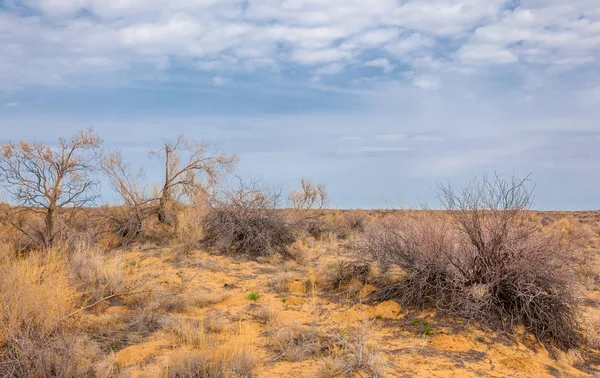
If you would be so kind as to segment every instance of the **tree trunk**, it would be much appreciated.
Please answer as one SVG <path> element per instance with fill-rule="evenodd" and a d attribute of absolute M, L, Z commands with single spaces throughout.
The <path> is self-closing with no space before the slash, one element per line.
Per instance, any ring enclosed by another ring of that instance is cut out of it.
<path fill-rule="evenodd" d="M 53 246 L 54 236 L 54 216 L 55 208 L 52 204 L 47 210 L 45 218 L 45 230 L 43 243 L 45 248 L 49 249 Z"/>
<path fill-rule="evenodd" d="M 158 217 L 159 222 L 162 223 L 167 223 L 167 213 L 166 215 L 167 210 L 166 210 L 168 199 L 167 189 L 165 188 L 164 187 L 161 196 L 159 200 Z"/>
<path fill-rule="evenodd" d="M 159 222 L 164 224 L 167 223 L 167 218 L 166 209 L 169 198 L 169 189 L 170 174 L 169 170 L 171 154 L 171 147 L 168 142 L 165 146 L 165 181 L 162 189 L 161 194 L 159 201 L 158 218 Z"/>

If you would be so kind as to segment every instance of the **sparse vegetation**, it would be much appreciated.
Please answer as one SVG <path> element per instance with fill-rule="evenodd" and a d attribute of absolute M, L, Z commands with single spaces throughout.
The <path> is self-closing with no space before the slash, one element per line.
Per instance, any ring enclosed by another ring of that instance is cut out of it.
<path fill-rule="evenodd" d="M 251 292 L 253 293 L 248 294 L 247 299 L 250 300 L 255 301 L 262 297 L 261 296 L 261 295 L 255 292 Z"/>
<path fill-rule="evenodd" d="M 457 375 L 484 374 L 491 364 L 502 367 L 503 374 L 514 376 L 599 375 L 600 333 L 598 278 L 600 274 L 600 215 L 596 212 L 537 212 L 530 209 L 532 194 L 525 180 L 484 177 L 458 192 L 448 185 L 439 190 L 444 210 L 398 211 L 325 210 L 328 200 L 324 187 L 303 179 L 301 189 L 288 195 L 288 209 L 281 205 L 281 193 L 256 183 L 224 189 L 216 183 L 233 165 L 235 158 L 182 140 L 166 143 L 161 153 L 167 178 L 151 195 L 142 174 L 131 170 L 118 151 L 105 155 L 101 163 L 121 201 L 116 206 L 86 207 L 95 200 L 100 139 L 89 130 L 53 147 L 23 143 L 3 145 L 0 160 L 2 187 L 14 203 L 0 204 L 0 377 L 201 377 L 232 378 L 302 374 L 321 377 L 364 377 L 442 375 L 450 362 Z M 53 181 L 58 169 L 65 170 L 62 182 Z M 77 158 L 69 162 L 69 151 Z"/>
<path fill-rule="evenodd" d="M 573 273 L 571 267 L 571 247 L 555 236 L 540 232 L 528 218 L 528 209 L 531 204 L 531 194 L 524 180 L 513 179 L 506 181 L 496 176 L 475 181 L 458 195 L 451 187 L 442 187 L 442 200 L 449 212 L 441 217 L 432 216 L 400 220 L 374 227 L 362 241 L 358 250 L 371 255 L 382 266 L 399 266 L 407 272 L 398 282 L 382 285 L 372 298 L 379 300 L 396 299 L 403 304 L 422 308 L 434 306 L 449 313 L 483 321 L 495 327 L 511 331 L 517 324 L 522 324 L 542 341 L 554 344 L 566 350 L 580 344 L 579 329 L 576 314 L 577 301 L 573 288 Z"/>
<path fill-rule="evenodd" d="M 221 198 L 214 199 L 211 207 L 208 211 L 203 221 L 203 245 L 224 253 L 235 253 L 244 254 L 254 257 L 271 257 L 275 255 L 287 255 L 287 249 L 296 239 L 293 227 L 286 221 L 278 207 L 278 192 L 269 191 L 255 183 L 248 186 L 242 183 L 238 188 L 224 192 Z"/>

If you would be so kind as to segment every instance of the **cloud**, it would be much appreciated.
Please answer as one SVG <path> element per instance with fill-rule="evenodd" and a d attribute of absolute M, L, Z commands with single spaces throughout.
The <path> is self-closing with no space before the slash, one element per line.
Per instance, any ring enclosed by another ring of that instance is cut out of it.
<path fill-rule="evenodd" d="M 548 66 L 558 71 L 597 64 L 600 51 L 600 13 L 594 0 L 579 0 L 567 3 L 554 1 L 524 0 L 517 6 L 510 0 L 407 0 L 400 4 L 395 0 L 331 0 L 324 2 L 309 0 L 251 0 L 244 2 L 229 0 L 174 0 L 166 3 L 143 0 L 13 0 L 0 8 L 0 91 L 37 86 L 61 86 L 91 81 L 126 85 L 143 69 L 148 72 L 167 72 L 182 67 L 217 73 L 274 71 L 284 76 L 296 67 L 306 70 L 306 78 L 344 66 L 338 73 L 360 66 L 380 66 L 386 73 L 408 71 L 416 75 L 440 75 L 446 72 L 469 74 L 498 65 L 526 67 Z M 120 80 L 106 80 L 111 76 L 120 76 Z"/>
<path fill-rule="evenodd" d="M 420 76 L 415 78 L 414 77 L 413 83 L 416 87 L 427 90 L 435 90 L 439 89 L 440 86 L 440 82 L 438 78 L 429 76 Z"/>
<path fill-rule="evenodd" d="M 394 67 L 388 59 L 383 58 L 379 58 L 374 60 L 370 61 L 364 63 L 365 66 L 372 67 L 378 67 L 382 69 L 385 73 L 390 73 L 394 71 Z"/>
<path fill-rule="evenodd" d="M 20 105 L 20 103 L 18 102 L 8 102 L 3 105 L 6 107 L 12 108 L 10 107 L 16 107 Z"/>
<path fill-rule="evenodd" d="M 510 50 L 493 45 L 468 45 L 462 47 L 457 54 L 460 60 L 467 63 L 488 65 L 516 63 L 519 59 Z"/>
<path fill-rule="evenodd" d="M 213 85 L 217 87 L 221 87 L 229 83 L 230 81 L 230 79 L 220 76 L 214 76 L 212 80 Z"/>

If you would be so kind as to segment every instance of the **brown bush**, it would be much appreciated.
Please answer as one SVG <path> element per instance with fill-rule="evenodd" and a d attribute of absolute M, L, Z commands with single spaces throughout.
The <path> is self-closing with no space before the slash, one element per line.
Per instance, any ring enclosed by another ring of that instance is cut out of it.
<path fill-rule="evenodd" d="M 573 291 L 572 248 L 558 236 L 541 232 L 527 217 L 525 211 L 531 203 L 531 194 L 527 189 L 524 181 L 513 180 L 505 181 L 497 177 L 490 180 L 485 177 L 480 181 L 475 181 L 458 196 L 450 187 L 442 188 L 443 202 L 449 212 L 435 217 L 402 219 L 370 229 L 359 245 L 359 251 L 370 255 L 384 267 L 395 264 L 407 272 L 398 282 L 381 286 L 372 298 L 380 300 L 395 299 L 406 305 L 433 306 L 450 313 L 484 321 L 495 327 L 511 331 L 516 324 L 522 324 L 541 341 L 550 343 L 566 350 L 579 344 L 581 340 L 576 317 L 576 298 Z"/>
<path fill-rule="evenodd" d="M 234 253 L 243 254 L 255 257 L 271 257 L 278 254 L 287 255 L 287 248 L 296 240 L 294 227 L 287 222 L 282 213 L 277 207 L 278 194 L 267 191 L 255 185 L 249 186 L 241 185 L 238 189 L 224 193 L 222 198 L 215 200 L 203 220 L 202 225 L 204 234 L 202 242 L 206 247 L 217 250 L 223 253 Z"/>

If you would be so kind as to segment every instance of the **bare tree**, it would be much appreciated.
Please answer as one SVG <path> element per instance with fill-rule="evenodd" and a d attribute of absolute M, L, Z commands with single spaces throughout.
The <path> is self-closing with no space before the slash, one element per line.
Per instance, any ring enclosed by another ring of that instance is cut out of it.
<path fill-rule="evenodd" d="M 123 202 L 124 208 L 113 207 L 109 207 L 103 216 L 108 219 L 116 232 L 122 238 L 122 244 L 126 244 L 134 240 L 142 231 L 142 222 L 148 215 L 150 204 L 156 200 L 156 199 L 148 194 L 145 187 L 141 183 L 145 178 L 144 170 L 140 168 L 138 171 L 133 171 L 130 167 L 124 160 L 121 151 L 114 151 L 104 157 L 101 162 L 101 166 L 103 170 L 108 177 L 114 190 L 119 194 Z"/>
<path fill-rule="evenodd" d="M 328 200 L 328 196 L 324 186 L 320 184 L 315 184 L 310 180 L 302 177 L 301 182 L 301 189 L 292 191 L 288 197 L 291 207 L 298 210 L 303 209 L 321 209 L 327 206 Z"/>
<path fill-rule="evenodd" d="M 167 208 L 174 200 L 191 199 L 200 191 L 208 191 L 211 186 L 215 184 L 222 173 L 231 171 L 237 161 L 237 156 L 219 152 L 210 152 L 207 143 L 191 143 L 184 136 L 180 136 L 174 141 L 167 141 L 162 149 L 151 152 L 151 155 L 158 157 L 164 161 L 164 181 L 158 193 L 158 220 L 162 223 L 169 223 L 167 216 Z"/>
<path fill-rule="evenodd" d="M 99 182 L 89 175 L 97 169 L 97 162 L 101 155 L 100 145 L 102 140 L 91 129 L 79 131 L 70 141 L 59 137 L 57 146 L 53 146 L 27 142 L 9 143 L 0 146 L 0 184 L 10 198 L 11 204 L 16 206 L 15 211 L 3 217 L 4 221 L 9 223 L 30 237 L 41 240 L 44 248 L 51 248 L 57 235 L 55 224 L 57 211 L 62 208 L 79 208 L 93 203 L 99 195 L 97 189 Z M 27 213 L 43 214 L 44 230 L 30 230 L 20 216 Z"/>

